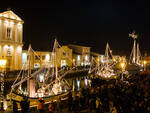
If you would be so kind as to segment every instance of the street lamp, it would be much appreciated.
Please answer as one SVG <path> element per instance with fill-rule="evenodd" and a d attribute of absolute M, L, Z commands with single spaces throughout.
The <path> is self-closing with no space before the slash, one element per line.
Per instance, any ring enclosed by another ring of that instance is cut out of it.
<path fill-rule="evenodd" d="M 143 61 L 144 67 L 144 71 L 146 71 L 146 67 L 147 61 L 145 60 Z"/>
<path fill-rule="evenodd" d="M 121 62 L 120 66 L 121 64 L 122 74 L 122 81 L 123 79 L 123 73 L 124 75 L 126 65 L 125 62 Z"/>
<path fill-rule="evenodd" d="M 123 61 L 121 64 L 122 71 L 126 70 L 125 69 L 125 63 Z"/>
<path fill-rule="evenodd" d="M 3 106 L 4 98 L 4 68 L 5 70 L 7 60 L 5 59 L 0 59 L 0 70 L 1 68 L 0 77 L 0 86 L 1 84 L 0 90 L 1 88 L 0 97 L 0 104 L 1 102 L 0 107 L 1 105 L 0 110 L 1 111 L 5 110 L 4 109 L 4 104 Z"/>

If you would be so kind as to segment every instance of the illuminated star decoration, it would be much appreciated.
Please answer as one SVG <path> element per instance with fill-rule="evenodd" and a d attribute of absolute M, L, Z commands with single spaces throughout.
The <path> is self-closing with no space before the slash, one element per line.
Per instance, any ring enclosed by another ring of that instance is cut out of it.
<path fill-rule="evenodd" d="M 129 37 L 132 37 L 133 39 L 137 39 L 138 35 L 135 34 L 135 31 L 133 32 L 130 34 L 129 33 Z"/>

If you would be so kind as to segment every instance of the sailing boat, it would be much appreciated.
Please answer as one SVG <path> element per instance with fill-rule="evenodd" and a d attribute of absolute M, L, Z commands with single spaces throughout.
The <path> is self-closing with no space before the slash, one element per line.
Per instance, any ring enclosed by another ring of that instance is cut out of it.
<path fill-rule="evenodd" d="M 130 56 L 129 63 L 136 64 L 137 65 L 141 65 L 142 61 L 142 58 L 139 47 L 139 43 L 136 42 L 136 40 L 138 37 L 135 33 L 134 31 L 133 33 L 129 34 L 129 37 L 132 37 L 134 40 L 133 48 L 131 53 Z"/>
<path fill-rule="evenodd" d="M 142 58 L 139 47 L 139 43 L 137 43 L 137 40 L 138 36 L 139 35 L 135 34 L 135 32 L 131 32 L 133 33 L 129 34 L 129 37 L 133 38 L 134 40 L 133 48 L 131 52 L 129 60 L 129 64 L 127 66 L 127 70 L 131 73 L 135 73 L 136 71 L 136 73 L 140 71 L 142 68 Z"/>
<path fill-rule="evenodd" d="M 58 48 L 62 48 L 61 47 L 57 41 L 56 38 L 54 43 L 51 60 L 53 61 L 53 68 L 50 68 L 50 65 L 48 61 L 47 63 L 40 68 L 32 73 L 31 68 L 31 53 L 33 53 L 36 55 L 37 55 L 33 49 L 29 45 L 28 54 L 28 73 L 24 73 L 23 70 L 24 72 L 23 68 L 17 77 L 17 78 L 12 86 L 12 89 L 10 94 L 8 94 L 7 99 L 12 99 L 20 101 L 23 95 L 24 96 L 28 96 L 31 102 L 30 105 L 35 105 L 36 102 L 39 97 L 43 97 L 47 102 L 53 98 L 59 98 L 56 96 L 64 96 L 68 94 L 71 89 L 69 85 L 65 79 L 64 78 L 73 68 L 67 71 L 62 70 L 64 69 L 58 70 L 57 62 L 58 64 L 57 55 L 58 51 L 57 53 Z M 20 94 L 18 91 L 18 86 L 20 90 L 22 90 Z M 42 81 L 39 81 L 40 77 L 42 78 Z M 20 77 L 22 73 L 23 74 L 22 77 Z M 27 92 L 25 92 L 26 88 L 27 88 Z M 21 80 L 18 78 L 22 78 Z M 23 67 L 24 69 L 24 66 Z"/>
<path fill-rule="evenodd" d="M 115 62 L 113 62 L 113 56 L 110 49 L 109 45 L 107 42 L 106 47 L 104 58 L 104 61 L 100 63 L 98 62 L 100 61 L 96 62 L 94 58 L 92 58 L 92 62 L 90 67 L 89 70 L 89 74 L 93 73 L 94 71 L 95 73 L 95 74 L 99 76 L 100 77 L 105 78 L 109 78 L 113 76 L 114 74 L 115 76 L 114 71 L 112 68 L 114 66 Z"/>
<path fill-rule="evenodd" d="M 108 43 L 107 43 L 104 57 L 105 59 L 103 63 L 101 63 L 100 69 L 97 73 L 100 77 L 107 78 L 109 78 L 113 76 L 114 74 L 115 76 L 114 71 L 112 68 L 114 64 L 114 62 L 112 62 L 113 57 Z"/>

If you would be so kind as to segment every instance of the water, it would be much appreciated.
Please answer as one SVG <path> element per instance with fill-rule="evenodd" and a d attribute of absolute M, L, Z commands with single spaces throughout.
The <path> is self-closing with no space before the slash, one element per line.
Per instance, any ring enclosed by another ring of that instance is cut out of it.
<path fill-rule="evenodd" d="M 83 76 L 79 77 L 79 76 L 75 78 L 67 78 L 66 80 L 69 84 L 73 91 L 76 91 L 74 90 L 79 91 L 80 88 L 87 88 L 91 86 L 91 80 L 90 80 L 88 75 Z"/>

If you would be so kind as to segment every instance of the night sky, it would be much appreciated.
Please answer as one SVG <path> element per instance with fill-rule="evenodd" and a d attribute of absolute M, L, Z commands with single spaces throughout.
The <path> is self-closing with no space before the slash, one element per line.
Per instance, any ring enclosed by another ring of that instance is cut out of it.
<path fill-rule="evenodd" d="M 150 52 L 150 21 L 150 9 L 149 4 L 143 1 L 125 0 L 89 0 L 91 1 L 85 0 L 48 0 L 50 1 L 41 0 L 32 2 L 27 0 L 26 1 L 20 0 L 3 0 L 0 4 L 0 12 L 6 11 L 8 7 L 24 20 L 24 35 L 23 39 L 24 43 L 24 49 L 27 49 L 28 45 L 32 44 L 33 49 L 38 50 L 50 50 L 54 40 L 54 36 L 56 36 L 60 44 L 67 44 L 71 43 L 89 46 L 92 47 L 92 51 L 98 52 L 102 54 L 104 53 L 106 43 L 109 42 L 111 48 L 114 54 L 129 55 L 131 51 L 133 44 L 133 39 L 127 36 L 134 30 L 139 34 L 138 42 L 139 40 L 141 52 L 144 53 L 144 51 Z"/>

